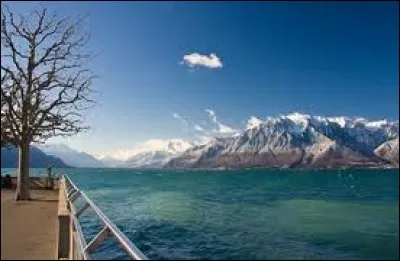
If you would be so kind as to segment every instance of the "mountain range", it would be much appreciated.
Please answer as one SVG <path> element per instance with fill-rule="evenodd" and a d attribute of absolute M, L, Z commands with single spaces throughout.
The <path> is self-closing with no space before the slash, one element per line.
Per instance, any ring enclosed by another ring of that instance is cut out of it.
<path fill-rule="evenodd" d="M 50 166 L 53 166 L 57 168 L 67 168 L 72 167 L 67 164 L 61 159 L 55 156 L 49 155 L 45 153 L 35 146 L 31 146 L 30 151 L 29 157 L 30 167 L 33 168 L 46 168 Z M 18 150 L 12 146 L 8 148 L 1 148 L 1 168 L 18 168 Z"/>
<path fill-rule="evenodd" d="M 325 168 L 398 166 L 398 155 L 399 123 L 385 120 L 379 121 L 369 121 L 363 118 L 329 117 L 314 116 L 298 113 L 294 113 L 286 116 L 270 117 L 264 122 L 254 117 L 250 118 L 246 127 L 243 131 L 230 137 L 220 138 L 215 138 L 205 144 L 192 147 L 166 164 L 166 168 L 233 168 L 252 167 Z"/>
<path fill-rule="evenodd" d="M 73 149 L 64 144 L 34 145 L 32 155 L 40 155 L 35 157 L 41 161 L 40 166 L 47 162 L 55 162 L 57 166 L 88 167 L 96 168 L 105 167 L 136 168 L 237 168 L 260 167 L 301 168 L 379 167 L 399 167 L 399 122 L 386 120 L 372 121 L 363 118 L 311 116 L 306 114 L 293 113 L 285 116 L 269 117 L 263 121 L 253 116 L 249 118 L 243 130 L 235 132 L 230 135 L 202 137 L 201 141 L 193 142 L 177 139 L 152 139 L 138 145 L 131 149 L 115 151 L 93 155 Z M 17 157 L 16 150 L 4 152 L 2 148 L 2 166 L 9 165 L 15 166 Z M 3 152 L 9 154 L 3 158 Z"/>
<path fill-rule="evenodd" d="M 151 139 L 130 150 L 122 150 L 115 152 L 106 154 L 96 155 L 99 160 L 109 167 L 134 168 L 162 168 L 173 158 L 181 154 L 188 149 L 194 146 L 193 143 L 180 139 L 171 139 L 167 140 L 159 139 Z"/>
<path fill-rule="evenodd" d="M 63 160 L 67 165 L 81 168 L 85 167 L 90 168 L 96 168 L 107 167 L 104 163 L 97 159 L 93 156 L 85 152 L 77 151 L 71 148 L 64 144 L 59 143 L 57 144 L 51 144 L 37 145 L 37 148 L 44 152 L 46 154 L 54 156 L 59 158 Z"/>

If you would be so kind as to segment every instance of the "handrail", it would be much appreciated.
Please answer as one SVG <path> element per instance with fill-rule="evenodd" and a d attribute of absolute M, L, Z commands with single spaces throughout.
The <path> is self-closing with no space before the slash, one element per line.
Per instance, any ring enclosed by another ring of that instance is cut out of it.
<path fill-rule="evenodd" d="M 77 245 L 75 245 L 74 235 L 72 235 L 71 251 L 72 259 L 81 259 L 86 260 L 90 259 L 90 253 L 95 249 L 111 234 L 119 244 L 122 249 L 134 260 L 149 260 L 118 228 L 102 211 L 88 196 L 75 185 L 67 175 L 63 175 L 63 181 L 65 181 L 65 198 L 67 199 L 69 208 L 71 212 L 71 224 L 73 232 L 77 234 Z M 102 230 L 88 243 L 86 241 L 82 232 L 78 219 L 81 214 L 89 208 L 91 208 L 104 226 Z M 84 199 L 84 204 L 81 208 L 77 210 L 73 203 L 73 202 L 80 197 Z"/>

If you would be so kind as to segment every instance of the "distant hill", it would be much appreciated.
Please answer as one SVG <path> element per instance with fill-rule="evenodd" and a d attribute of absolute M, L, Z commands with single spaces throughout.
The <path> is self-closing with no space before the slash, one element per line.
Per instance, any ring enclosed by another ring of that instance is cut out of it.
<path fill-rule="evenodd" d="M 29 159 L 31 168 L 45 168 L 51 165 L 57 168 L 69 168 L 70 166 L 65 163 L 60 159 L 56 157 L 46 154 L 39 149 L 34 146 L 31 146 L 30 151 L 30 155 Z M 9 148 L 1 148 L 1 168 L 18 168 L 18 149 L 14 147 Z"/>
<path fill-rule="evenodd" d="M 71 148 L 64 144 L 58 143 L 60 144 L 51 144 L 39 145 L 38 148 L 45 153 L 59 158 L 67 164 L 73 167 L 86 168 L 101 168 L 105 167 L 105 164 L 91 155 L 87 153 L 78 151 Z"/>

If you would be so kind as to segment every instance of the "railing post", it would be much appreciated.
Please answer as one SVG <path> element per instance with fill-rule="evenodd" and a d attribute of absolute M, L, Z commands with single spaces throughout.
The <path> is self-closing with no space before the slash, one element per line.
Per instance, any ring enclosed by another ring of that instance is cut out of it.
<path fill-rule="evenodd" d="M 59 223 L 58 232 L 58 259 L 63 258 L 68 258 L 69 254 L 69 244 L 70 246 L 69 237 L 69 227 L 70 219 L 69 215 L 59 215 L 58 218 L 58 225 Z"/>
<path fill-rule="evenodd" d="M 70 216 L 70 212 L 67 207 L 68 203 L 65 197 L 65 181 L 63 178 L 61 181 L 59 192 L 58 216 L 57 242 L 57 259 L 67 258 L 69 257 L 70 239 L 69 241 L 70 233 L 70 223 L 71 221 Z"/>
<path fill-rule="evenodd" d="M 73 221 L 74 220 L 70 219 L 69 230 L 69 246 L 70 244 L 69 253 L 69 259 L 71 260 L 75 260 L 75 252 L 74 237 L 75 233 L 74 232 L 73 225 L 74 227 Z"/>

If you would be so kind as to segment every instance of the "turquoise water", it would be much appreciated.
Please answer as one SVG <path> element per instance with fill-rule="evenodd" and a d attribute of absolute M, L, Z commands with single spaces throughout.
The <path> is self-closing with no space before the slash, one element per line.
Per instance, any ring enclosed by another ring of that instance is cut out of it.
<path fill-rule="evenodd" d="M 114 169 L 69 169 L 57 171 L 70 173 L 71 178 L 90 196 L 132 241 L 151 259 L 399 259 L 399 170 L 260 170 L 220 171 L 154 171 Z M 115 259 L 126 258 L 114 243 L 108 241 L 94 255 L 98 258 Z M 90 213 L 82 216 L 82 227 L 89 241 L 101 228 Z"/>

